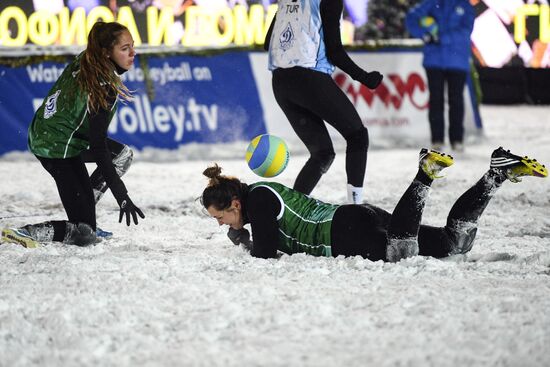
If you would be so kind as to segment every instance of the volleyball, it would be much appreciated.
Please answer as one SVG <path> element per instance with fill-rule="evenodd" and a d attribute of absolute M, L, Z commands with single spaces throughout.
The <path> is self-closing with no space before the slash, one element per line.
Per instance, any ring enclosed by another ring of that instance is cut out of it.
<path fill-rule="evenodd" d="M 426 31 L 434 36 L 437 36 L 438 32 L 438 25 L 435 20 L 432 16 L 425 16 L 420 19 L 420 24 Z"/>
<path fill-rule="evenodd" d="M 262 177 L 274 177 L 283 172 L 287 165 L 289 160 L 289 153 L 288 148 L 284 140 L 276 136 L 268 134 L 262 134 L 253 139 L 248 146 L 245 157 L 248 165 L 253 172 Z"/>

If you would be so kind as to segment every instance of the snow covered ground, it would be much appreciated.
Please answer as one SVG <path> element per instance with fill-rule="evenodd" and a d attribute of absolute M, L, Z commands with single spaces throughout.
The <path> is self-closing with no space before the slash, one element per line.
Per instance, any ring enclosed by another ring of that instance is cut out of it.
<path fill-rule="evenodd" d="M 137 227 L 118 224 L 117 204 L 109 193 L 97 207 L 99 226 L 115 232 L 115 237 L 87 249 L 52 243 L 34 250 L 10 244 L 0 244 L 0 366 L 456 366 L 550 366 L 550 180 L 530 177 L 517 184 L 506 182 L 485 211 L 473 250 L 468 255 L 445 260 L 417 257 L 394 264 L 368 261 L 358 257 L 333 259 L 296 255 L 273 260 L 254 259 L 226 239 L 226 230 L 205 215 L 197 200 L 207 180 L 200 174 L 215 158 L 227 174 L 236 175 L 251 183 L 256 179 L 241 157 L 227 153 L 245 147 L 216 147 L 206 156 L 189 149 L 169 156 L 162 152 L 141 152 L 124 180 L 135 203 L 147 214 Z M 454 200 L 486 171 L 491 151 L 500 145 L 550 165 L 550 116 L 548 107 L 511 106 L 507 107 L 481 106 L 486 139 L 455 158 L 456 164 L 446 171 L 446 178 L 435 182 L 424 214 L 424 223 L 441 226 Z M 32 156 L 16 154 L 0 158 L 0 227 L 65 218 L 53 181 Z M 417 149 L 370 150 L 366 184 L 366 200 L 391 210 L 416 172 Z M 345 200 L 344 154 L 340 151 L 332 167 L 312 195 L 336 204 Z M 293 154 L 288 169 L 276 180 L 291 185 L 306 156 Z"/>

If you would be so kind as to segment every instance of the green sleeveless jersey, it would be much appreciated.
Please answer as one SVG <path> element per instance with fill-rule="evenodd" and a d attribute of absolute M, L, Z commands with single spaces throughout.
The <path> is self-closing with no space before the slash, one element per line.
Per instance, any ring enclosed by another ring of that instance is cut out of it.
<path fill-rule="evenodd" d="M 312 198 L 278 183 L 272 182 L 258 182 L 250 185 L 250 191 L 258 187 L 265 187 L 271 190 L 279 200 L 281 204 L 281 212 L 278 214 L 277 219 L 279 226 L 279 241 L 278 249 L 283 252 L 288 254 L 299 253 L 305 253 L 316 256 L 332 256 L 331 241 L 331 230 L 333 215 L 340 205 L 327 204 Z"/>
<path fill-rule="evenodd" d="M 89 113 L 87 109 L 88 95 L 78 87 L 76 77 L 80 68 L 81 53 L 64 70 L 49 92 L 42 104 L 36 112 L 29 128 L 28 137 L 28 146 L 30 151 L 37 156 L 49 158 L 67 158 L 76 156 L 89 147 Z M 109 121 L 113 117 L 116 110 L 117 101 L 110 110 Z"/>

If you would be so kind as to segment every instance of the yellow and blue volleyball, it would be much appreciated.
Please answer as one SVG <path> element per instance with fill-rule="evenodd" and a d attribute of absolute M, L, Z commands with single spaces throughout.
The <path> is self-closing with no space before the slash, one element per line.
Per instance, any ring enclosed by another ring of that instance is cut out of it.
<path fill-rule="evenodd" d="M 438 25 L 435 20 L 432 16 L 425 16 L 420 19 L 420 23 L 421 27 L 425 29 L 425 30 L 433 35 L 437 35 L 438 31 Z"/>
<path fill-rule="evenodd" d="M 245 157 L 249 167 L 253 172 L 262 177 L 273 177 L 278 175 L 283 172 L 287 165 L 289 160 L 289 153 L 288 148 L 284 140 L 276 136 L 268 134 L 264 134 L 256 137 L 251 141 L 247 148 Z"/>

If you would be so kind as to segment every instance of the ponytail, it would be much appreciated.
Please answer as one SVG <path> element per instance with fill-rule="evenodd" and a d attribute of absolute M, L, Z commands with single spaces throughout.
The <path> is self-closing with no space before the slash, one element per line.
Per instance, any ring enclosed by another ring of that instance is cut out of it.
<path fill-rule="evenodd" d="M 246 198 L 248 191 L 248 185 L 240 181 L 239 178 L 221 175 L 222 168 L 215 164 L 203 171 L 203 175 L 210 180 L 201 197 L 201 204 L 207 209 L 212 206 L 218 210 L 223 210 L 229 208 L 233 199 L 242 200 Z"/>

